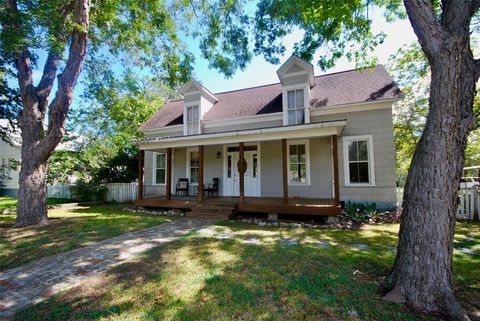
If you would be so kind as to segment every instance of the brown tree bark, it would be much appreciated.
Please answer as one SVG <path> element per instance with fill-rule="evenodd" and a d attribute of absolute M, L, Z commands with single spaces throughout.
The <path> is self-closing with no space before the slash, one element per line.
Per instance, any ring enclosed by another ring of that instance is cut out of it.
<path fill-rule="evenodd" d="M 441 315 L 453 320 L 469 320 L 454 295 L 452 280 L 453 239 L 457 204 L 457 195 L 463 168 L 465 147 L 468 135 L 474 127 L 473 101 L 476 93 L 475 88 L 479 73 L 477 63 L 473 58 L 470 48 L 469 29 L 470 18 L 477 9 L 472 1 L 444 1 L 441 19 L 437 19 L 432 9 L 430 1 L 416 1 L 404 0 L 408 15 L 431 67 L 431 83 L 428 114 L 425 128 L 412 160 L 406 184 L 403 205 L 403 213 L 400 226 L 400 239 L 395 264 L 387 280 L 388 292 L 384 299 L 398 303 L 405 303 L 417 310 Z"/>
<path fill-rule="evenodd" d="M 19 121 L 22 134 L 22 151 L 16 226 L 24 226 L 48 223 L 47 214 L 46 175 L 48 159 L 64 135 L 67 114 L 73 99 L 73 93 L 86 52 L 87 42 L 87 32 L 89 25 L 89 13 L 90 5 L 89 0 L 76 0 L 70 11 L 63 7 L 59 8 L 62 14 L 68 14 L 73 13 L 73 19 L 78 27 L 72 32 L 69 53 L 63 72 L 58 75 L 58 89 L 52 102 L 49 105 L 49 97 L 57 72 L 61 57 L 55 52 L 50 52 L 44 67 L 42 78 L 37 87 L 33 85 L 30 55 L 27 47 L 20 51 L 15 62 L 18 73 L 19 86 L 23 105 L 23 110 Z M 15 0 L 6 0 L 5 9 L 17 11 L 17 4 Z M 48 109 L 48 129 L 44 128 L 45 117 Z M 2 26 L 6 28 L 22 27 L 20 26 Z"/>

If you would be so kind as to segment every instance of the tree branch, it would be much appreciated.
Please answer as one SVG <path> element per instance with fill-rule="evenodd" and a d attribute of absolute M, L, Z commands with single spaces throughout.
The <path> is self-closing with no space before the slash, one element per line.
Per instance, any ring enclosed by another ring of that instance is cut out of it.
<path fill-rule="evenodd" d="M 25 49 L 26 50 L 19 51 L 15 57 L 15 65 L 18 72 L 18 77 L 20 93 L 25 106 L 31 106 L 27 104 L 37 100 L 35 92 L 33 83 L 31 61 L 29 52 Z M 17 4 L 15 0 L 6 0 L 4 3 L 5 9 L 14 17 L 18 15 L 18 9 Z M 17 28 L 21 28 L 18 21 L 7 24 L 1 26 L 6 30 Z"/>
<path fill-rule="evenodd" d="M 65 123 L 68 112 L 73 99 L 73 92 L 79 75 L 81 70 L 81 65 L 86 54 L 87 42 L 87 35 L 89 24 L 89 14 L 90 4 L 89 0 L 76 0 L 74 8 L 73 19 L 77 26 L 72 34 L 69 54 L 64 71 L 58 78 L 58 89 L 54 98 L 49 107 L 49 121 L 47 134 L 38 146 L 39 155 L 46 161 L 62 138 L 65 130 Z"/>
<path fill-rule="evenodd" d="M 470 21 L 474 13 L 473 8 L 473 2 L 469 3 L 467 1 L 449 0 L 443 0 L 442 5 L 443 3 L 441 18 L 441 23 L 445 31 L 447 31 L 453 35 L 464 38 L 469 36 Z"/>
<path fill-rule="evenodd" d="M 473 17 L 480 8 L 480 0 L 472 0 L 471 7 L 471 16 Z"/>
<path fill-rule="evenodd" d="M 423 50 L 430 61 L 433 61 L 435 56 L 439 51 L 442 45 L 442 40 L 444 31 L 440 23 L 435 14 L 431 1 L 427 0 L 404 0 L 404 2 L 411 24 Z"/>
<path fill-rule="evenodd" d="M 57 72 L 60 60 L 60 55 L 53 51 L 51 51 L 48 55 L 44 68 L 42 78 L 37 87 L 36 90 L 37 95 L 42 99 L 46 99 L 50 94 Z"/>

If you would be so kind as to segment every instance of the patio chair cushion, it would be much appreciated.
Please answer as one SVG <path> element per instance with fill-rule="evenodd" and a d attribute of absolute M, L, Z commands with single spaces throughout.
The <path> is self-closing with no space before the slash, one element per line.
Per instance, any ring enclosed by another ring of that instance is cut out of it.
<path fill-rule="evenodd" d="M 186 189 L 188 185 L 188 182 L 184 181 L 179 181 L 177 185 L 179 189 Z"/>

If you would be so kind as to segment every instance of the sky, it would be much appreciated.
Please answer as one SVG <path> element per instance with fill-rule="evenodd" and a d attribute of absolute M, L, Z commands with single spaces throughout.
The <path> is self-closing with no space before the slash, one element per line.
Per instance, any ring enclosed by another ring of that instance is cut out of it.
<path fill-rule="evenodd" d="M 287 49 L 286 54 L 280 59 L 281 63 L 278 65 L 273 65 L 265 61 L 262 56 L 256 56 L 244 71 L 238 71 L 231 79 L 227 79 L 217 71 L 209 68 L 206 60 L 201 58 L 199 52 L 197 43 L 189 43 L 189 48 L 196 56 L 196 60 L 194 72 L 194 77 L 213 93 L 215 93 L 280 82 L 275 71 L 291 56 L 294 43 L 300 40 L 302 35 L 300 31 L 291 34 L 284 39 L 284 44 Z M 379 45 L 373 53 L 381 64 L 387 64 L 388 58 L 404 45 L 418 41 L 408 20 L 397 20 L 392 23 L 387 23 L 380 9 L 374 9 L 372 15 L 374 33 L 383 31 L 387 36 L 383 44 Z M 347 70 L 355 68 L 355 63 L 344 58 L 339 60 L 335 67 L 323 72 L 313 60 L 312 62 L 316 76 L 323 74 Z"/>
<path fill-rule="evenodd" d="M 294 43 L 301 40 L 302 34 L 299 30 L 284 38 L 283 42 L 287 50 L 284 56 L 280 58 L 280 64 L 276 65 L 271 64 L 265 60 L 262 56 L 255 56 L 246 69 L 242 71 L 238 70 L 234 76 L 228 79 L 216 70 L 209 68 L 207 61 L 201 57 L 197 41 L 188 38 L 187 46 L 196 58 L 194 66 L 194 77 L 213 93 L 221 92 L 268 84 L 279 82 L 276 72 L 279 67 L 291 56 Z M 380 64 L 387 64 L 389 57 L 402 47 L 416 41 L 416 37 L 408 20 L 397 20 L 391 23 L 386 22 L 381 10 L 377 8 L 373 8 L 371 12 L 373 23 L 373 32 L 376 33 L 382 31 L 387 35 L 385 41 L 376 48 L 372 55 L 377 57 Z M 315 68 L 315 75 L 336 72 L 355 68 L 355 62 L 350 62 L 345 58 L 341 58 L 337 63 L 335 67 L 323 72 L 317 65 L 315 60 L 311 62 Z M 82 82 L 82 74 L 76 87 L 74 95 L 73 108 L 77 107 L 80 100 L 80 96 L 84 89 Z M 45 55 L 40 54 L 39 61 L 40 68 L 33 73 L 34 80 L 37 84 L 41 76 L 41 69 L 45 60 Z M 119 71 L 119 65 L 113 65 L 112 67 L 115 71 Z M 55 87 L 51 94 L 53 95 L 57 89 Z"/>

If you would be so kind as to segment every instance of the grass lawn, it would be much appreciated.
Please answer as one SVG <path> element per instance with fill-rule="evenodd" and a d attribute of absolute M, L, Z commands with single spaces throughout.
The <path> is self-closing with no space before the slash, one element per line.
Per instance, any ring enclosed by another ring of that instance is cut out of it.
<path fill-rule="evenodd" d="M 196 232 L 164 246 L 152 250 L 132 262 L 125 263 L 87 281 L 78 287 L 49 299 L 15 315 L 15 320 L 242 320 L 430 320 L 423 316 L 414 314 L 405 307 L 387 303 L 381 300 L 381 284 L 385 275 L 393 263 L 395 254 L 388 246 L 396 246 L 398 225 L 384 225 L 370 226 L 358 231 L 320 230 L 265 228 L 233 222 L 226 222 L 216 226 L 210 231 Z M 479 254 L 469 255 L 456 250 L 454 254 L 455 283 L 458 296 L 471 315 L 480 317 L 480 260 Z M 459 224 L 456 236 L 456 247 L 478 250 L 480 246 L 480 224 Z M 360 250 L 350 245 L 361 244 L 370 246 L 368 250 Z M 281 239 L 297 240 L 298 244 L 282 244 Z M 326 248 L 319 246 L 318 241 L 330 242 L 331 246 Z"/>
<path fill-rule="evenodd" d="M 1 196 L 0 199 L 0 210 L 9 209 L 15 209 L 17 204 L 17 199 L 15 198 L 9 197 L 5 197 Z M 74 201 L 69 199 L 57 198 L 50 198 L 46 201 L 48 201 L 48 205 L 54 205 L 68 203 L 72 203 L 76 201 Z"/>
<path fill-rule="evenodd" d="M 6 214 L 0 215 L 0 271 L 27 263 L 33 260 L 43 257 L 74 249 L 104 239 L 135 230 L 157 225 L 172 220 L 170 218 L 125 212 L 120 210 L 126 205 L 98 205 L 87 207 L 80 207 L 65 209 L 53 209 L 49 210 L 50 225 L 38 227 L 12 228 L 15 219 L 15 215 Z"/>

